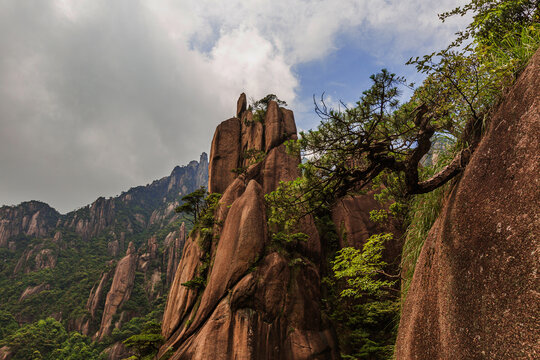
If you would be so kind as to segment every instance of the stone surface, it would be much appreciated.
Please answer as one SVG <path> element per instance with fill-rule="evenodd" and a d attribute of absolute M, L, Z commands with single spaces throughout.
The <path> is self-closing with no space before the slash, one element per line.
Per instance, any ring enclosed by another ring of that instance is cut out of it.
<path fill-rule="evenodd" d="M 462 177 L 449 194 L 442 211 L 428 235 L 417 263 L 413 280 L 403 307 L 396 347 L 397 359 L 538 359 L 540 355 L 540 299 L 538 291 L 540 285 L 537 271 L 539 263 L 540 201 L 540 55 L 538 51 L 516 83 L 506 95 L 503 101 L 491 116 L 488 130 L 471 159 Z"/>
<path fill-rule="evenodd" d="M 285 138 L 285 133 L 283 121 L 283 115 L 278 105 L 275 101 L 270 101 L 267 108 L 266 115 L 264 120 L 265 128 L 265 151 L 268 152 L 275 147 L 282 143 Z"/>
<path fill-rule="evenodd" d="M 109 271 L 103 273 L 99 283 L 97 287 L 93 287 L 87 302 L 86 308 L 90 315 L 92 320 L 94 320 L 96 316 L 97 311 L 102 298 L 104 297 L 105 287 L 111 275 Z"/>
<path fill-rule="evenodd" d="M 50 285 L 48 284 L 39 284 L 41 285 L 27 287 L 23 292 L 19 298 L 19 302 L 23 302 L 26 299 L 32 296 L 40 293 L 43 291 L 50 289 Z"/>
<path fill-rule="evenodd" d="M 293 269 L 290 256 L 278 253 L 270 244 L 267 228 L 265 194 L 274 190 L 281 181 L 293 180 L 298 174 L 299 158 L 287 155 L 283 142 L 296 136 L 293 113 L 279 108 L 275 102 L 270 102 L 264 123 L 254 122 L 250 111 L 239 114 L 242 120 L 230 119 L 218 126 L 212 145 L 210 172 L 210 191 L 222 193 L 219 205 L 214 214 L 215 222 L 212 244 L 203 252 L 200 243 L 200 232 L 196 231 L 186 242 L 186 248 L 168 297 L 161 333 L 166 340 L 159 353 L 158 358 L 172 348 L 174 355 L 169 359 L 258 359 L 262 360 L 339 359 L 337 345 L 330 325 L 324 322 L 321 317 L 319 268 L 315 263 L 320 259 L 320 240 L 312 219 L 307 219 L 301 229 L 311 235 L 308 243 L 299 245 L 297 255 L 303 258 Z M 261 162 L 249 164 L 241 154 L 247 149 L 264 150 L 265 156 Z M 207 285 L 202 289 L 191 289 L 181 284 L 203 275 Z M 246 168 L 236 177 L 229 175 L 240 164 Z M 226 137 L 224 129 L 229 128 L 235 133 L 240 125 L 239 136 L 233 135 Z"/>
<path fill-rule="evenodd" d="M 297 166 L 300 164 L 300 158 L 287 154 L 286 148 L 284 144 L 282 144 L 270 150 L 263 162 L 258 181 L 262 184 L 264 193 L 267 194 L 275 190 L 279 184 L 280 181 L 290 181 L 296 179 L 300 174 Z"/>
<path fill-rule="evenodd" d="M 0 247 L 6 247 L 10 238 L 18 235 L 22 235 L 40 237 L 46 236 L 55 226 L 60 216 L 58 212 L 46 204 L 38 201 L 31 201 L 29 202 L 24 202 L 17 206 L 4 206 L 0 207 Z"/>
<path fill-rule="evenodd" d="M 133 282 L 135 277 L 135 272 L 137 264 L 137 256 L 134 245 L 131 241 L 125 256 L 117 264 L 111 287 L 107 295 L 102 318 L 100 328 L 96 336 L 97 339 L 102 340 L 105 336 L 110 335 L 112 328 L 112 319 L 122 305 L 129 300 L 133 286 Z"/>
<path fill-rule="evenodd" d="M 241 118 L 243 112 L 246 111 L 247 105 L 247 101 L 245 93 L 242 93 L 239 98 L 237 102 L 237 106 L 236 117 Z"/>
<path fill-rule="evenodd" d="M 166 258 L 167 267 L 166 270 L 166 283 L 167 285 L 171 284 L 173 280 L 181 258 L 186 238 L 186 232 L 185 223 L 182 223 L 179 230 L 180 231 L 169 233 L 165 240 L 165 246 L 166 250 L 164 255 Z"/>
<path fill-rule="evenodd" d="M 209 168 L 208 192 L 212 192 L 223 193 L 236 176 L 231 170 L 239 168 L 239 161 L 241 153 L 240 145 L 241 141 L 241 124 L 239 118 L 232 118 L 221 123 L 216 130 L 212 141 Z"/>
<path fill-rule="evenodd" d="M 107 357 L 108 360 L 121 360 L 126 359 L 133 355 L 132 353 L 128 351 L 122 342 L 116 342 L 111 346 L 104 351 L 106 353 Z"/>
<path fill-rule="evenodd" d="M 338 200 L 332 211 L 332 219 L 338 232 L 339 248 L 350 247 L 361 249 L 368 238 L 374 234 L 385 233 L 392 233 L 394 236 L 392 241 L 385 244 L 385 249 L 383 255 L 385 262 L 392 265 L 398 271 L 397 267 L 402 250 L 403 244 L 402 232 L 400 224 L 394 220 L 387 222 L 383 225 L 374 223 L 370 218 L 369 213 L 374 210 L 380 210 L 384 208 L 374 197 L 375 192 L 371 191 L 366 194 L 354 196 L 347 196 Z"/>
<path fill-rule="evenodd" d="M 178 266 L 175 277 L 170 289 L 168 299 L 165 310 L 162 325 L 162 333 L 165 338 L 171 337 L 176 330 L 181 330 L 181 324 L 187 321 L 187 318 L 197 298 L 197 291 L 183 286 L 181 284 L 193 279 L 197 274 L 197 270 L 201 264 L 201 258 L 202 254 L 196 238 L 187 238 L 184 250 L 184 254 Z"/>
<path fill-rule="evenodd" d="M 0 360 L 10 360 L 13 356 L 14 355 L 11 351 L 8 346 L 4 346 L 0 348 Z"/>

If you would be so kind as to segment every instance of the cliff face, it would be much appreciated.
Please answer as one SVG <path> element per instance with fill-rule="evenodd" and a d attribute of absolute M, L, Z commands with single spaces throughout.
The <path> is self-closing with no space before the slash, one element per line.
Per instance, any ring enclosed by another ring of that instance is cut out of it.
<path fill-rule="evenodd" d="M 338 359 L 336 343 L 330 327 L 321 319 L 319 259 L 321 246 L 312 219 L 307 220 L 302 230 L 311 235 L 309 241 L 301 248 L 302 265 L 292 266 L 288 254 L 278 252 L 272 245 L 267 228 L 265 194 L 274 190 L 281 181 L 292 180 L 298 176 L 299 159 L 287 154 L 283 142 L 297 136 L 292 112 L 278 107 L 277 103 L 270 101 L 263 122 L 253 121 L 253 115 L 247 110 L 243 93 L 238 102 L 237 116 L 220 124 L 215 131 L 210 159 L 209 191 L 223 193 L 215 217 L 214 238 L 208 250 L 200 246 L 203 235 L 197 230 L 187 239 L 182 259 L 179 264 L 169 295 L 164 316 L 162 332 L 166 342 L 161 349 L 158 357 L 173 348 L 173 359 Z M 203 290 L 181 285 L 194 279 L 204 273 L 206 285 Z M 265 154 L 262 161 L 254 163 L 244 155 L 251 152 Z M 240 172 L 230 171 L 241 168 Z"/>
<path fill-rule="evenodd" d="M 170 175 L 155 181 L 148 185 L 135 187 L 117 197 L 105 199 L 101 197 L 91 204 L 67 214 L 62 215 L 46 204 L 36 201 L 25 202 L 15 206 L 4 206 L 0 208 L 0 247 L 17 247 L 17 236 L 24 236 L 36 238 L 52 237 L 55 232 L 60 230 L 71 231 L 86 239 L 100 235 L 107 231 L 112 231 L 117 239 L 110 244 L 110 252 L 115 256 L 125 251 L 122 244 L 126 234 L 134 234 L 155 225 L 162 227 L 180 218 L 174 211 L 180 198 L 202 186 L 206 187 L 208 176 L 208 155 L 203 152 L 199 162 L 193 160 L 186 166 L 174 168 Z"/>
<path fill-rule="evenodd" d="M 136 255 L 134 244 L 130 243 L 125 257 L 120 260 L 117 264 L 111 287 L 107 295 L 100 328 L 96 336 L 101 341 L 106 335 L 110 335 L 112 328 L 112 319 L 118 310 L 129 298 L 132 290 L 135 277 L 135 272 L 137 264 L 137 253 Z"/>
<path fill-rule="evenodd" d="M 442 212 L 429 233 L 416 266 L 414 277 L 403 308 L 396 348 L 397 359 L 531 359 L 540 357 L 540 345 L 538 341 L 540 305 L 538 277 L 537 273 L 540 225 L 540 99 L 540 52 L 537 52 L 526 69 L 491 118 L 489 128 L 461 178 L 448 197 Z"/>
<path fill-rule="evenodd" d="M 42 237 L 48 234 L 55 227 L 60 215 L 58 212 L 46 204 L 38 201 L 23 202 L 18 206 L 14 207 L 8 206 L 4 206 L 0 208 L 0 247 L 8 247 L 10 240 L 20 235 L 24 235 L 30 237 Z M 15 247 L 15 242 L 12 242 L 11 247 Z"/>
<path fill-rule="evenodd" d="M 163 306 L 163 296 L 170 286 L 183 251 L 186 229 L 175 209 L 180 203 L 181 197 L 208 183 L 208 157 L 203 152 L 199 162 L 193 161 L 187 165 L 175 167 L 170 175 L 144 186 L 135 187 L 114 198 L 100 198 L 90 205 L 64 215 L 60 214 L 46 204 L 35 201 L 0 208 L 0 275 L 0 293 L 2 297 L 2 310 L 9 311 L 22 325 L 47 316 L 52 316 L 65 323 L 67 328 L 100 339 L 110 334 L 115 328 L 119 329 L 133 318 L 146 315 L 147 309 Z M 134 245 L 127 250 L 130 241 Z"/>

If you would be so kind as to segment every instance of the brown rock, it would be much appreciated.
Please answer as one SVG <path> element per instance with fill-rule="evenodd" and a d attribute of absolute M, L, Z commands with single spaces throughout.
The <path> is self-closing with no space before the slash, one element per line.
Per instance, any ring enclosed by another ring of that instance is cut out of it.
<path fill-rule="evenodd" d="M 403 307 L 396 347 L 397 359 L 534 359 L 540 357 L 540 320 L 539 282 L 537 276 L 540 223 L 540 79 L 540 52 L 537 52 L 523 73 L 494 113 L 487 132 L 472 157 L 462 177 L 452 190 L 440 215 L 427 237 L 418 261 L 412 283 Z"/>
<path fill-rule="evenodd" d="M 0 348 L 0 360 L 11 360 L 14 355 L 14 354 L 10 349 L 8 346 L 4 346 Z"/>
<path fill-rule="evenodd" d="M 271 102 L 265 119 L 266 135 L 262 123 L 249 122 L 251 111 L 242 112 L 241 138 L 237 142 L 242 150 L 264 148 L 268 153 L 264 161 L 250 166 L 238 155 L 220 163 L 211 161 L 210 174 L 219 172 L 226 175 L 239 164 L 249 167 L 239 177 L 211 180 L 220 186 L 211 185 L 211 190 L 223 193 L 219 206 L 214 215 L 213 241 L 207 254 L 203 254 L 196 238 L 187 240 L 186 250 L 180 264 L 167 301 L 162 331 L 166 341 L 160 350 L 158 358 L 171 349 L 175 352 L 170 359 L 255 359 L 266 360 L 339 359 L 334 333 L 321 319 L 320 280 L 318 269 L 310 260 L 320 258 L 320 240 L 312 219 L 306 219 L 300 229 L 312 235 L 306 244 L 298 247 L 296 256 L 302 257 L 292 271 L 289 256 L 277 253 L 270 245 L 267 232 L 266 207 L 263 195 L 275 189 L 279 182 L 295 179 L 298 174 L 299 159 L 286 153 L 283 141 L 296 135 L 292 112 L 284 111 Z M 185 288 L 181 284 L 205 274 L 206 288 L 197 290 Z M 220 157 L 216 139 L 223 137 L 223 123 L 217 128 L 212 147 L 212 159 Z M 202 258 L 211 260 L 203 265 Z"/>
<path fill-rule="evenodd" d="M 55 226 L 57 221 L 61 215 L 55 210 L 46 204 L 36 201 L 24 202 L 17 206 L 4 206 L 0 207 L 0 247 L 6 247 L 10 238 L 22 234 L 34 237 L 42 237 L 47 235 Z"/>
<path fill-rule="evenodd" d="M 283 119 L 283 127 L 284 137 L 288 139 L 289 138 L 296 138 L 297 134 L 297 130 L 294 118 L 294 112 L 288 109 L 280 108 L 281 113 L 282 111 Z"/>
<path fill-rule="evenodd" d="M 57 260 L 57 258 L 54 253 L 52 249 L 44 249 L 40 251 L 39 252 L 35 258 L 35 269 L 38 270 L 49 268 L 52 269 L 56 266 Z"/>
<path fill-rule="evenodd" d="M 105 288 L 110 276 L 110 272 L 108 271 L 103 273 L 100 281 L 96 289 L 93 287 L 90 293 L 86 306 L 86 308 L 90 314 L 92 320 L 96 319 L 95 318 L 98 307 L 104 294 Z"/>
<path fill-rule="evenodd" d="M 130 351 L 128 351 L 122 342 L 116 342 L 111 346 L 104 351 L 107 355 L 107 359 L 110 360 L 119 360 L 126 359 L 133 355 Z"/>
<path fill-rule="evenodd" d="M 185 223 L 182 223 L 178 232 L 173 232 L 168 235 L 165 240 L 166 247 L 167 265 L 166 281 L 167 285 L 172 283 L 179 263 L 181 259 L 186 237 Z"/>
<path fill-rule="evenodd" d="M 277 146 L 282 143 L 285 137 L 285 133 L 283 121 L 283 115 L 278 105 L 275 101 L 270 101 L 268 105 L 264 122 L 265 122 L 265 151 L 268 152 L 273 148 Z"/>
<path fill-rule="evenodd" d="M 197 270 L 200 266 L 202 253 L 200 248 L 197 242 L 198 238 L 193 239 L 190 237 L 186 242 L 182 259 L 179 264 L 169 294 L 164 314 L 162 326 L 162 333 L 165 338 L 171 337 L 173 333 L 178 330 L 183 322 L 187 321 L 187 317 L 191 311 L 197 297 L 197 291 L 183 286 L 181 284 L 193 279 L 197 276 Z"/>
<path fill-rule="evenodd" d="M 148 251 L 150 259 L 154 259 L 157 257 L 158 245 L 156 236 L 153 236 L 148 239 Z"/>
<path fill-rule="evenodd" d="M 242 127 L 241 144 L 242 166 L 248 167 L 254 163 L 254 159 L 251 159 L 245 155 L 250 151 L 264 151 L 264 130 L 263 123 L 258 121 L 256 122 L 253 121 L 253 115 L 250 111 L 246 111 L 243 115 L 241 125 Z"/>
<path fill-rule="evenodd" d="M 374 234 L 385 233 L 390 233 L 394 234 L 393 240 L 385 245 L 383 256 L 386 262 L 390 264 L 399 264 L 397 260 L 401 255 L 403 244 L 401 225 L 396 220 L 391 220 L 382 225 L 372 222 L 369 215 L 372 210 L 380 210 L 385 208 L 374 197 L 375 192 L 371 191 L 365 195 L 347 196 L 338 200 L 332 211 L 332 219 L 336 227 L 338 233 L 339 243 L 339 248 L 350 247 L 361 249 L 368 238 Z"/>
<path fill-rule="evenodd" d="M 19 302 L 21 302 L 28 298 L 32 296 L 40 293 L 43 291 L 51 289 L 49 284 L 40 284 L 40 285 L 28 287 L 24 290 L 19 299 Z"/>
<path fill-rule="evenodd" d="M 202 296 L 200 306 L 193 322 L 192 328 L 196 328 L 209 314 L 228 289 L 236 283 L 260 255 L 267 240 L 266 227 L 266 218 L 264 200 L 261 187 L 257 182 L 252 180 L 247 187 L 243 195 L 234 202 L 225 221 L 216 251 L 216 255 L 206 288 Z"/>
<path fill-rule="evenodd" d="M 239 118 L 232 118 L 221 123 L 216 130 L 212 142 L 209 169 L 209 177 L 208 188 L 209 192 L 223 193 L 229 184 L 234 180 L 235 176 L 232 170 L 238 168 L 240 156 L 241 132 L 241 126 Z"/>
<path fill-rule="evenodd" d="M 100 328 L 96 336 L 97 339 L 101 340 L 106 336 L 110 334 L 112 330 L 112 318 L 120 307 L 127 301 L 129 300 L 133 286 L 135 276 L 135 272 L 137 264 L 137 256 L 135 252 L 135 248 L 132 242 L 130 242 L 127 251 L 126 256 L 118 262 L 111 287 L 107 295 Z"/>
<path fill-rule="evenodd" d="M 271 149 L 263 162 L 258 181 L 262 184 L 264 193 L 267 194 L 275 190 L 279 184 L 280 181 L 290 181 L 295 179 L 300 175 L 298 167 L 300 160 L 299 158 L 288 154 L 285 145 L 283 144 Z"/>
<path fill-rule="evenodd" d="M 246 110 L 247 106 L 247 101 L 245 93 L 241 93 L 241 94 L 237 102 L 237 106 L 236 117 L 241 118 L 243 112 Z"/>

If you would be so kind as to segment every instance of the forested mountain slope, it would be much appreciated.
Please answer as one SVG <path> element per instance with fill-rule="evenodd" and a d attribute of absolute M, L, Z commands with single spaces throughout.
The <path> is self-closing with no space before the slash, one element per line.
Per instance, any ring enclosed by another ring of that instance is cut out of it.
<path fill-rule="evenodd" d="M 125 324 L 132 318 L 146 315 L 155 310 L 159 312 L 181 256 L 186 232 L 181 216 L 174 211 L 183 196 L 208 184 L 208 156 L 203 152 L 199 162 L 193 161 L 186 166 L 174 168 L 170 175 L 143 186 L 132 188 L 118 196 L 106 199 L 101 197 L 91 204 L 63 215 L 44 203 L 36 201 L 24 202 L 17 206 L 4 206 L 0 208 L 0 284 L 2 321 L 13 324 L 13 319 L 21 326 L 50 316 L 61 322 L 67 331 L 77 330 L 104 343 L 125 339 L 129 334 L 121 334 Z"/>

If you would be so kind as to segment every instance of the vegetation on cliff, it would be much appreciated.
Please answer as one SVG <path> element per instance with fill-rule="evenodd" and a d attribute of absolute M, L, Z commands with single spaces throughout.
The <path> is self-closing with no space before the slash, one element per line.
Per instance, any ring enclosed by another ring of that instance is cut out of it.
<path fill-rule="evenodd" d="M 299 140 L 289 142 L 289 151 L 302 154 L 307 160 L 301 167 L 302 177 L 282 185 L 266 198 L 271 204 L 269 223 L 279 230 L 274 236 L 293 243 L 306 236 L 298 231 L 298 224 L 305 215 L 320 214 L 322 209 L 330 210 L 338 199 L 375 189 L 381 201 L 389 206 L 387 210 L 374 214 L 375 218 L 399 217 L 407 230 L 401 270 L 405 292 L 414 271 L 415 263 L 428 231 L 439 213 L 447 182 L 459 175 L 466 166 L 486 127 L 489 113 L 540 45 L 540 13 L 538 1 L 474 1 L 441 15 L 442 21 L 453 15 L 475 14 L 472 22 L 445 50 L 410 60 L 426 78 L 407 102 L 399 105 L 400 87 L 409 86 L 404 79 L 384 69 L 371 77 L 373 84 L 352 108 L 342 104 L 343 109 L 328 109 L 322 97 L 315 110 L 322 120 L 317 129 L 301 133 Z M 388 334 L 397 323 L 391 316 L 374 327 L 353 319 L 359 314 L 366 314 L 365 305 L 370 304 L 371 313 L 362 320 L 397 312 L 399 300 L 393 295 L 396 273 L 387 274 L 385 262 L 380 260 L 387 233 L 371 238 L 363 249 L 346 248 L 339 251 L 333 261 L 333 280 L 328 280 L 332 315 L 338 320 L 349 320 L 351 332 L 364 331 L 362 341 L 342 338 L 346 356 L 352 358 L 384 358 L 390 354 L 379 349 L 393 345 L 393 336 L 382 339 L 376 334 L 384 329 Z M 351 305 L 350 297 L 363 299 Z M 389 289 L 383 296 L 380 292 L 381 288 Z"/>

